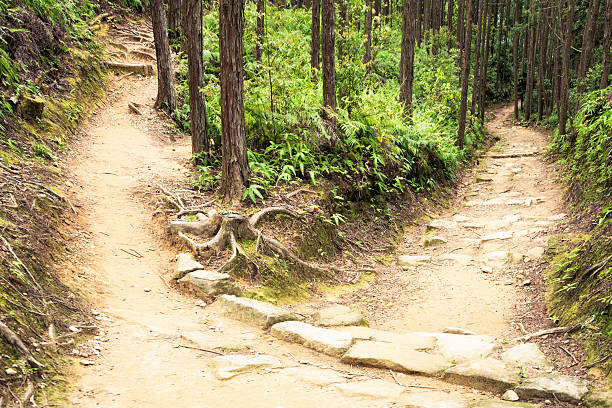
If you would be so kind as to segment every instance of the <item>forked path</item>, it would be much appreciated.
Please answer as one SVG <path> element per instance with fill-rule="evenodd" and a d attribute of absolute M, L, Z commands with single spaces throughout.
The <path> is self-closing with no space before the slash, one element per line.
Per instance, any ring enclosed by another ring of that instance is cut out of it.
<path fill-rule="evenodd" d="M 439 406 L 468 407 L 493 395 L 429 377 L 390 372 L 386 369 L 360 367 L 272 337 L 267 331 L 221 316 L 215 309 L 204 308 L 165 285 L 172 275 L 174 252 L 156 234 L 147 200 L 141 193 L 173 178 L 184 177 L 191 150 L 187 139 L 171 142 L 151 106 L 156 92 L 156 79 L 116 78 L 111 80 L 111 91 L 105 105 L 94 115 L 66 163 L 71 175 L 72 201 L 78 206 L 79 214 L 70 247 L 74 256 L 65 266 L 65 278 L 86 293 L 93 302 L 102 331 L 79 348 L 84 365 L 76 364 L 70 399 L 74 407 L 216 407 L 237 406 L 260 407 L 338 407 Z M 558 212 L 560 193 L 540 156 L 533 155 L 517 158 L 487 158 L 478 182 L 467 182 L 464 196 L 470 200 L 440 218 L 450 222 L 454 215 L 465 216 L 450 223 L 440 223 L 434 235 L 441 235 L 448 243 L 425 249 L 417 244 L 423 231 L 409 232 L 401 253 L 432 256 L 425 264 L 382 271 L 375 285 L 361 293 L 346 296 L 374 297 L 385 304 L 367 315 L 375 328 L 397 331 L 438 331 L 447 326 L 460 326 L 478 333 L 502 336 L 520 296 L 516 287 L 517 277 L 507 274 L 513 263 L 517 271 L 525 256 L 538 256 L 534 248 L 544 246 L 547 225 Z M 506 123 L 510 111 L 502 109 L 489 126 L 503 138 L 494 154 L 544 152 L 545 138 Z M 262 354 L 273 357 L 275 363 L 244 367 L 244 374 L 220 380 L 218 371 L 210 364 L 216 353 L 231 354 L 238 352 L 248 358 Z M 510 238 L 481 241 L 490 233 L 512 231 Z M 127 106 L 130 101 L 140 104 L 141 116 L 130 113 Z M 443 357 L 416 353 L 449 367 Z M 482 273 L 482 266 L 492 266 L 492 274 Z"/>

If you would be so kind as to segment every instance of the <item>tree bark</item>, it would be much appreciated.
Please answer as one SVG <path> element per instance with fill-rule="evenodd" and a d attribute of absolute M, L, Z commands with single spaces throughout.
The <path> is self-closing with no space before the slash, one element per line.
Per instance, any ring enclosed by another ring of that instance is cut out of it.
<path fill-rule="evenodd" d="M 491 36 L 491 27 L 494 14 L 490 12 L 491 2 L 487 1 L 483 22 L 488 20 L 485 30 L 484 50 L 481 67 L 481 77 L 479 96 L 480 94 L 479 103 L 479 117 L 482 122 L 484 122 L 485 108 L 485 101 L 487 86 L 487 82 L 488 62 L 490 50 Z"/>
<path fill-rule="evenodd" d="M 564 21 L 563 36 L 562 59 L 561 75 L 560 94 L 559 125 L 559 134 L 564 136 L 567 132 L 567 124 L 569 105 L 569 77 L 570 55 L 572 39 L 572 27 L 574 20 L 575 0 L 567 0 L 566 15 Z"/>
<path fill-rule="evenodd" d="M 538 66 L 538 103 L 537 107 L 538 113 L 538 121 L 542 121 L 544 115 L 545 93 L 545 87 L 546 69 L 549 65 L 547 58 L 548 43 L 549 11 L 550 5 L 548 0 L 543 0 L 541 4 L 540 17 L 540 30 Z"/>
<path fill-rule="evenodd" d="M 599 13 L 600 0 L 591 0 L 589 6 L 584 30 L 583 31 L 583 38 L 580 58 L 576 74 L 577 84 L 577 89 L 579 93 L 583 93 L 586 88 L 585 80 L 587 72 L 590 67 L 594 51 L 594 43 L 597 20 Z"/>
<path fill-rule="evenodd" d="M 181 12 L 182 18 L 182 29 L 183 33 L 186 38 L 186 52 L 188 59 L 189 93 L 190 117 L 190 127 L 192 138 L 192 154 L 198 154 L 204 153 L 206 156 L 210 150 L 207 132 L 206 109 L 205 100 L 203 95 L 200 90 L 203 86 L 203 48 L 202 25 L 203 12 L 201 0 L 181 0 L 182 8 Z"/>
<path fill-rule="evenodd" d="M 257 10 L 256 33 L 256 60 L 261 63 L 263 54 L 263 49 L 265 29 L 265 0 L 257 0 Z"/>
<path fill-rule="evenodd" d="M 600 82 L 600 89 L 604 89 L 609 85 L 610 65 L 611 54 L 612 20 L 612 0 L 607 0 L 607 4 L 606 21 L 604 31 L 604 37 L 602 45 L 602 76 Z"/>
<path fill-rule="evenodd" d="M 176 38 L 179 36 L 179 32 L 181 23 L 181 0 L 168 0 L 168 7 L 167 18 L 169 34 L 170 38 Z"/>
<path fill-rule="evenodd" d="M 452 0 L 448 0 L 448 6 L 446 24 L 448 28 L 448 50 L 450 51 L 452 48 L 453 44 L 452 35 L 449 35 L 452 33 L 453 27 L 453 19 L 454 1 Z"/>
<path fill-rule="evenodd" d="M 457 144 L 462 150 L 464 146 L 465 136 L 467 105 L 468 87 L 470 72 L 470 56 L 472 32 L 472 18 L 473 0 L 467 0 L 466 11 L 466 28 L 464 38 L 464 55 L 461 78 L 461 96 L 459 118 L 459 123 L 457 139 Z"/>
<path fill-rule="evenodd" d="M 373 16 L 372 5 L 372 0 L 366 0 L 366 8 L 367 8 L 365 16 L 365 35 L 366 33 L 365 51 L 363 61 L 364 64 L 367 65 L 371 62 L 371 56 L 372 34 L 372 20 Z M 366 72 L 369 72 L 369 67 L 370 66 L 366 67 Z"/>
<path fill-rule="evenodd" d="M 222 190 L 225 202 L 236 202 L 242 198 L 249 175 L 245 130 L 243 78 L 243 16 L 244 0 L 219 0 L 219 41 L 221 74 L 220 75 L 221 91 L 220 95 L 222 130 Z"/>
<path fill-rule="evenodd" d="M 528 122 L 530 120 L 532 111 L 533 89 L 535 65 L 535 59 L 537 40 L 536 36 L 537 30 L 536 11 L 535 6 L 536 2 L 532 0 L 532 1 L 529 11 L 529 33 L 527 63 L 526 85 L 525 92 L 524 120 Z"/>
<path fill-rule="evenodd" d="M 475 47 L 475 55 L 472 94 L 472 102 L 470 111 L 473 115 L 476 111 L 476 106 L 479 99 L 480 68 L 481 44 L 484 31 L 484 12 L 486 0 L 479 0 L 479 3 L 477 13 L 477 33 Z"/>
<path fill-rule="evenodd" d="M 322 0 L 322 68 L 323 94 L 325 114 L 328 123 L 328 127 L 333 146 L 336 137 L 337 127 L 337 119 L 336 115 L 337 109 L 336 86 L 335 75 L 335 11 L 334 0 Z"/>
<path fill-rule="evenodd" d="M 318 71 L 320 67 L 319 63 L 320 57 L 320 43 L 321 21 L 321 0 L 312 0 L 312 9 L 311 32 L 311 68 L 313 72 L 313 81 L 316 81 L 317 76 L 316 72 Z"/>
<path fill-rule="evenodd" d="M 416 29 L 414 18 L 415 0 L 403 0 L 402 33 L 400 72 L 400 81 L 401 85 L 400 94 L 400 100 L 404 105 L 404 111 L 406 116 L 410 119 L 412 108 L 412 94 L 414 70 L 414 50 Z"/>
<path fill-rule="evenodd" d="M 171 53 L 168 38 L 168 32 L 166 22 L 166 14 L 164 9 L 163 0 L 152 0 L 151 5 L 151 9 L 153 30 L 158 74 L 158 88 L 157 97 L 154 105 L 156 109 L 163 109 L 172 115 L 176 109 L 176 95 L 174 87 L 174 74 Z"/>
<path fill-rule="evenodd" d="M 514 113 L 514 117 L 517 121 L 519 117 L 518 94 L 518 68 L 519 70 L 518 63 L 519 32 L 518 27 L 520 25 L 522 2 L 521 0 L 517 0 L 515 4 L 514 13 L 514 22 L 513 26 L 514 30 L 513 37 L 513 87 Z"/>

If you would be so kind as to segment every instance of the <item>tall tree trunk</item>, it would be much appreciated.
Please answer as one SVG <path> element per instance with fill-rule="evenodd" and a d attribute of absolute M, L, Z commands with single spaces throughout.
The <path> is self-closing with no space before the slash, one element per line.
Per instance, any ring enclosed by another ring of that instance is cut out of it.
<path fill-rule="evenodd" d="M 371 62 L 371 57 L 372 35 L 372 23 L 373 15 L 372 4 L 372 0 L 366 0 L 366 8 L 367 8 L 365 16 L 365 31 L 366 37 L 364 58 L 363 59 L 363 63 L 367 65 Z M 366 72 L 369 72 L 369 65 L 366 69 Z"/>
<path fill-rule="evenodd" d="M 612 23 L 612 0 L 607 0 L 607 6 L 606 19 L 604 31 L 604 37 L 602 45 L 602 75 L 600 83 L 600 89 L 608 88 L 607 87 L 609 83 L 611 51 Z"/>
<path fill-rule="evenodd" d="M 459 122 L 457 138 L 457 144 L 461 150 L 464 146 L 466 122 L 468 88 L 470 72 L 470 56 L 472 32 L 472 18 L 473 0 L 467 0 L 466 9 L 466 28 L 464 38 L 464 58 L 462 67 L 461 82 L 461 96 L 459 116 Z"/>
<path fill-rule="evenodd" d="M 412 94 L 414 70 L 414 55 L 415 37 L 416 31 L 414 15 L 415 11 L 415 0 L 403 0 L 402 31 L 400 70 L 400 81 L 401 85 L 400 94 L 400 100 L 404 105 L 404 112 L 407 117 L 411 117 L 412 103 Z"/>
<path fill-rule="evenodd" d="M 461 66 L 463 65 L 464 38 L 465 32 L 465 10 L 466 0 L 458 0 L 457 30 L 457 39 L 458 47 L 460 51 L 459 56 L 458 65 Z"/>
<path fill-rule="evenodd" d="M 416 42 L 420 48 L 423 37 L 423 13 L 422 15 L 423 7 L 423 1 L 425 0 L 416 0 L 415 4 L 416 6 Z"/>
<path fill-rule="evenodd" d="M 502 66 L 501 55 L 503 33 L 505 26 L 504 19 L 503 21 L 505 7 L 509 0 L 502 0 L 502 3 L 498 7 L 497 13 L 496 36 L 497 44 L 495 62 L 496 60 L 496 92 L 500 93 L 501 89 L 502 79 Z"/>
<path fill-rule="evenodd" d="M 480 85 L 479 112 L 479 117 L 481 121 L 484 121 L 485 111 L 485 102 L 487 87 L 487 81 L 488 63 L 492 33 L 491 27 L 494 14 L 490 12 L 491 6 L 491 2 L 487 1 L 483 22 L 488 20 L 485 30 L 484 50 L 481 67 Z"/>
<path fill-rule="evenodd" d="M 479 0 L 479 3 L 477 11 L 477 18 L 476 22 L 477 26 L 477 33 L 475 47 L 475 56 L 474 69 L 472 93 L 472 102 L 470 111 L 473 115 L 476 111 L 476 106 L 479 99 L 480 67 L 481 45 L 484 30 L 484 18 L 485 0 Z"/>
<path fill-rule="evenodd" d="M 600 0 L 591 0 L 589 6 L 585 26 L 583 33 L 583 38 L 580 58 L 576 74 L 578 92 L 583 93 L 586 87 L 584 81 L 589 68 L 590 68 L 594 50 L 594 42 L 596 30 L 596 26 L 599 13 Z"/>
<path fill-rule="evenodd" d="M 557 114 L 560 110 L 560 104 L 561 98 L 560 94 L 561 74 L 561 66 L 563 42 L 560 36 L 563 35 L 563 27 L 561 15 L 561 5 L 558 3 L 554 9 L 555 15 L 555 19 L 556 35 L 553 36 L 555 41 L 555 51 L 553 71 L 554 78 L 553 79 L 553 104 L 556 106 Z"/>
<path fill-rule="evenodd" d="M 569 77 L 570 55 L 572 40 L 572 27 L 574 20 L 575 0 L 567 0 L 566 15 L 564 20 L 563 35 L 562 62 L 561 73 L 560 96 L 559 123 L 559 134 L 564 136 L 567 132 L 567 124 L 569 105 Z"/>
<path fill-rule="evenodd" d="M 324 107 L 330 135 L 332 142 L 332 147 L 335 142 L 337 127 L 337 119 L 336 115 L 337 111 L 336 85 L 335 78 L 335 11 L 334 0 L 322 0 L 322 70 Z"/>
<path fill-rule="evenodd" d="M 381 22 L 381 18 L 382 0 L 374 0 L 373 4 L 374 6 L 373 16 L 373 20 L 375 23 L 375 28 L 378 30 L 380 27 Z M 375 40 L 376 42 L 376 37 Z"/>
<path fill-rule="evenodd" d="M 153 30 L 158 74 L 158 88 L 157 97 L 154 106 L 158 109 L 163 109 L 172 115 L 176 109 L 176 95 L 174 87 L 174 75 L 171 54 L 169 45 L 165 11 L 164 9 L 163 0 L 152 0 L 151 5 L 151 9 Z"/>
<path fill-rule="evenodd" d="M 311 34 L 311 68 L 313 72 L 313 80 L 316 81 L 317 76 L 316 71 L 318 71 L 320 66 L 319 64 L 320 46 L 321 18 L 321 0 L 312 0 L 312 11 Z"/>
<path fill-rule="evenodd" d="M 548 45 L 549 11 L 550 5 L 547 0 L 542 0 L 540 14 L 540 31 L 538 67 L 538 121 L 542 121 L 544 114 L 545 92 L 545 82 L 546 76 L 545 71 L 548 66 L 547 53 Z"/>
<path fill-rule="evenodd" d="M 186 52 L 188 59 L 189 93 L 190 115 L 190 127 L 192 138 L 192 154 L 198 154 L 203 153 L 207 155 L 210 149 L 207 133 L 206 108 L 204 97 L 200 91 L 203 85 L 203 50 L 202 21 L 203 17 L 201 0 L 181 0 L 182 28 L 183 34 L 186 38 Z"/>
<path fill-rule="evenodd" d="M 257 11 L 256 34 L 256 59 L 259 63 L 262 61 L 263 49 L 265 29 L 265 0 L 257 0 Z"/>
<path fill-rule="evenodd" d="M 453 32 L 453 19 L 454 1 L 452 0 L 448 0 L 448 4 L 447 17 L 446 24 L 448 28 L 448 48 L 449 52 L 451 50 L 453 45 L 453 41 L 451 33 Z"/>
<path fill-rule="evenodd" d="M 432 26 L 432 0 L 422 0 L 423 6 L 423 40 L 426 46 L 431 37 L 429 32 Z"/>
<path fill-rule="evenodd" d="M 536 36 L 537 30 L 537 19 L 535 6 L 536 2 L 532 0 L 532 1 L 529 11 L 529 33 L 527 61 L 527 67 L 524 112 L 524 120 L 528 122 L 530 119 L 532 111 L 533 90 L 535 63 L 535 59 L 537 40 Z"/>
<path fill-rule="evenodd" d="M 169 34 L 170 38 L 174 38 L 178 37 L 181 21 L 181 0 L 168 0 L 168 6 L 167 19 Z M 153 4 L 150 5 L 153 7 Z"/>
<path fill-rule="evenodd" d="M 519 32 L 518 28 L 520 24 L 521 15 L 522 1 L 521 0 L 517 0 L 515 4 L 514 13 L 514 22 L 513 26 L 514 30 L 513 37 L 513 86 L 514 112 L 514 117 L 517 121 L 519 117 L 519 109 L 518 102 L 519 98 L 518 93 L 518 89 L 519 85 L 518 80 L 519 59 L 518 55 L 519 41 Z"/>
<path fill-rule="evenodd" d="M 243 16 L 244 0 L 219 0 L 219 43 L 221 72 L 220 77 L 221 90 L 220 95 L 222 130 L 222 189 L 225 202 L 236 202 L 242 198 L 249 175 L 245 131 L 243 79 Z"/>

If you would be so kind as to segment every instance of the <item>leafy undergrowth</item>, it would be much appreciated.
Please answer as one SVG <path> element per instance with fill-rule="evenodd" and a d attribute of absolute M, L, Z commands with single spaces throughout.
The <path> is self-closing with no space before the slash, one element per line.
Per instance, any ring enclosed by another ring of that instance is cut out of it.
<path fill-rule="evenodd" d="M 424 46 L 416 50 L 415 64 L 414 109 L 411 117 L 405 117 L 403 108 L 398 99 L 400 85 L 398 78 L 401 35 L 399 24 L 375 30 L 375 58 L 369 67 L 363 64 L 363 34 L 350 25 L 338 39 L 344 52 L 338 56 L 337 69 L 339 144 L 331 150 L 325 146 L 330 137 L 322 117 L 322 88 L 320 75 L 313 82 L 310 67 L 310 11 L 303 9 L 277 8 L 269 4 L 266 13 L 266 34 L 262 63 L 255 59 L 255 31 L 256 13 L 254 3 L 246 3 L 245 10 L 245 102 L 246 132 L 252 178 L 244 198 L 254 202 L 266 196 L 274 186 L 308 183 L 317 186 L 331 180 L 335 186 L 334 194 L 350 201 L 368 200 L 378 195 L 399 197 L 409 190 L 419 192 L 454 180 L 459 163 L 471 156 L 474 148 L 482 141 L 483 131 L 477 120 L 468 120 L 467 146 L 463 151 L 455 145 L 460 94 L 456 64 L 457 50 L 441 46 L 436 56 Z M 218 15 L 214 4 L 204 19 L 204 46 L 205 88 L 210 137 L 216 148 L 220 147 L 219 62 Z M 179 62 L 179 95 L 184 104 L 176 114 L 182 129 L 188 130 L 188 92 L 186 60 L 182 55 Z M 198 168 L 196 184 L 203 189 L 214 189 L 219 183 L 219 163 L 214 161 Z M 446 45 L 445 30 L 436 41 Z"/>
<path fill-rule="evenodd" d="M 549 299 L 550 312 L 563 325 L 583 324 L 579 334 L 589 354 L 588 364 L 601 368 L 609 379 L 612 372 L 612 87 L 593 92 L 584 97 L 579 111 L 573 121 L 574 132 L 565 137 L 556 136 L 552 145 L 553 151 L 559 154 L 561 163 L 566 171 L 570 200 L 578 220 L 585 224 L 586 235 L 576 239 L 568 238 L 559 242 L 563 245 L 553 245 L 553 259 L 549 273 L 550 292 Z"/>
<path fill-rule="evenodd" d="M 55 277 L 52 268 L 63 250 L 62 239 L 58 231 L 65 213 L 72 210 L 60 187 L 61 171 L 55 160 L 84 115 L 93 110 L 103 94 L 104 75 L 100 67 L 99 49 L 94 39 L 96 29 L 100 29 L 100 22 L 92 18 L 99 9 L 99 2 L 52 1 L 40 0 L 0 1 L 0 292 L 0 321 L 22 340 L 28 351 L 18 350 L 8 343 L 5 336 L 0 335 L 0 399 L 7 406 L 21 406 L 24 394 L 32 383 L 36 400 L 42 402 L 46 385 L 53 383 L 62 352 L 61 348 L 47 345 L 53 332 L 59 336 L 67 332 L 69 325 L 88 320 L 82 311 L 79 296 Z M 28 358 L 29 353 L 45 367 L 36 367 Z"/>

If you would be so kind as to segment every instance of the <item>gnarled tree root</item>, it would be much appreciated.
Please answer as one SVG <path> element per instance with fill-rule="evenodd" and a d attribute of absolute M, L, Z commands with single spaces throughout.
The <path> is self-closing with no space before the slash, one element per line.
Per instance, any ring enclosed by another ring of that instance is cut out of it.
<path fill-rule="evenodd" d="M 6 340 L 10 344 L 26 359 L 31 366 L 41 369 L 45 367 L 44 365 L 36 360 L 22 341 L 10 328 L 0 321 L 0 333 Z"/>

